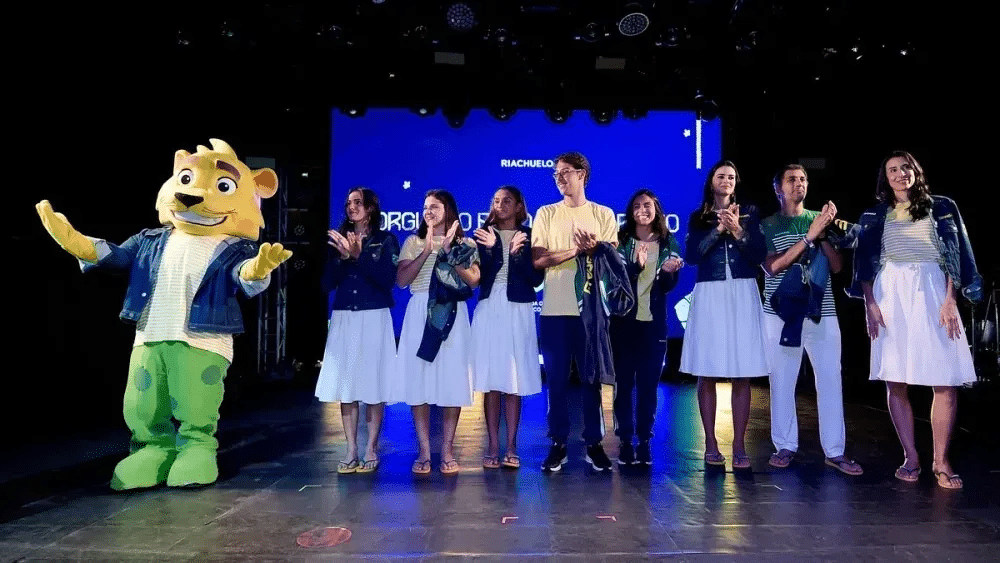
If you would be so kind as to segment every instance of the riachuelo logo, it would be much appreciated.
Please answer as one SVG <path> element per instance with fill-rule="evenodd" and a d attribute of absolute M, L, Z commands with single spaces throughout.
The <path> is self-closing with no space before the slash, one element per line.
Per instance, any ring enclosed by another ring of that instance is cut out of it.
<path fill-rule="evenodd" d="M 552 159 L 500 159 L 500 168 L 553 168 L 555 163 Z"/>

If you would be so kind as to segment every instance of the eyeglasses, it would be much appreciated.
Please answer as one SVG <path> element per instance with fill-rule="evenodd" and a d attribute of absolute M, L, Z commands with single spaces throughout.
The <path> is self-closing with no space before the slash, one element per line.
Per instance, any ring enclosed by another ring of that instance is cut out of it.
<path fill-rule="evenodd" d="M 552 175 L 553 179 L 557 179 L 568 174 L 572 172 L 583 172 L 583 169 L 563 169 L 565 170 L 555 171 Z"/>

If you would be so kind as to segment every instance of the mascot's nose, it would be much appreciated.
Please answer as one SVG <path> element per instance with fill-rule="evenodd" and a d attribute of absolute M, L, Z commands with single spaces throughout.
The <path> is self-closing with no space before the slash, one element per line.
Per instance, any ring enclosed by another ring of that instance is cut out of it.
<path fill-rule="evenodd" d="M 189 208 L 202 202 L 204 198 L 200 196 L 190 195 L 177 192 L 174 196 L 176 200 L 185 206 Z"/>

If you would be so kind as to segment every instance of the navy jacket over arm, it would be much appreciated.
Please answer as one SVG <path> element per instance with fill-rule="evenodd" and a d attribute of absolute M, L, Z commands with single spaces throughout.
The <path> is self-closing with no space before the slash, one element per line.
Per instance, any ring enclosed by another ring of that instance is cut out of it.
<path fill-rule="evenodd" d="M 577 270 L 575 278 L 575 286 L 581 320 L 583 324 L 585 341 L 583 357 L 578 366 L 581 380 L 592 383 L 600 376 L 601 383 L 612 384 L 616 381 L 609 333 L 610 315 L 625 315 L 634 307 L 635 297 L 623 262 L 615 247 L 606 242 L 599 242 L 592 255 L 582 254 L 577 256 Z"/>

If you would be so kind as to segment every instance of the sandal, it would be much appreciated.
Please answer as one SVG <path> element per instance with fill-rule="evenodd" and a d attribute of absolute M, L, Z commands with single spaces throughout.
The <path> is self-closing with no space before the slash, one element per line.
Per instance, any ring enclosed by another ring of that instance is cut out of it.
<path fill-rule="evenodd" d="M 500 461 L 498 456 L 483 456 L 483 467 L 489 469 L 494 469 L 500 467 Z"/>
<path fill-rule="evenodd" d="M 520 467 L 520 457 L 516 454 L 512 454 L 508 453 L 503 457 L 502 462 L 503 466 L 516 469 Z"/>
<path fill-rule="evenodd" d="M 751 461 L 750 457 L 744 454 L 734 454 L 733 467 L 734 470 L 741 469 L 751 469 Z"/>
<path fill-rule="evenodd" d="M 453 459 L 449 461 L 442 461 L 440 465 L 440 469 L 441 473 L 446 475 L 455 474 L 459 472 L 460 466 L 457 460 Z"/>
<path fill-rule="evenodd" d="M 342 474 L 351 474 L 356 472 L 359 466 L 359 461 L 356 457 L 352 459 L 347 461 L 342 461 L 338 462 L 337 473 Z"/>
<path fill-rule="evenodd" d="M 963 489 L 963 483 L 958 474 L 949 474 L 943 471 L 938 471 L 936 467 L 932 467 L 932 470 L 937 482 L 938 486 L 945 489 Z"/>
<path fill-rule="evenodd" d="M 785 449 L 781 449 L 781 450 L 771 455 L 768 462 L 772 467 L 781 468 L 787 468 L 795 458 L 795 452 Z"/>
<path fill-rule="evenodd" d="M 718 453 L 706 453 L 704 456 L 704 460 L 706 464 L 718 466 L 724 466 L 726 459 L 722 454 L 717 452 Z"/>
<path fill-rule="evenodd" d="M 413 465 L 411 469 L 412 473 L 417 474 L 429 474 L 431 471 L 431 460 L 429 459 L 427 460 L 416 460 Z"/>
<path fill-rule="evenodd" d="M 371 473 L 375 471 L 378 467 L 380 462 L 380 458 L 373 458 L 375 459 L 363 460 L 360 465 L 357 469 L 357 473 Z"/>
<path fill-rule="evenodd" d="M 853 460 L 848 459 L 841 455 L 839 458 L 825 458 L 825 464 L 835 468 L 847 475 L 856 476 L 863 474 L 863 470 L 859 464 Z"/>
<path fill-rule="evenodd" d="M 895 472 L 895 478 L 905 482 L 917 482 L 921 469 L 919 466 L 912 469 L 908 468 L 903 465 L 898 468 Z"/>

